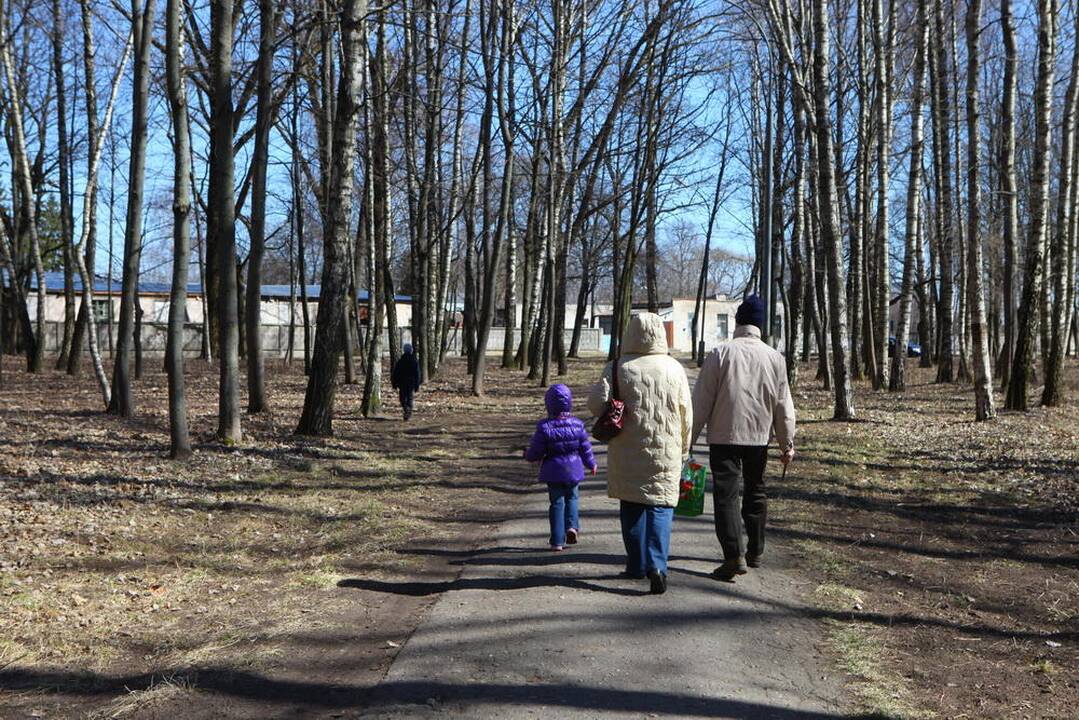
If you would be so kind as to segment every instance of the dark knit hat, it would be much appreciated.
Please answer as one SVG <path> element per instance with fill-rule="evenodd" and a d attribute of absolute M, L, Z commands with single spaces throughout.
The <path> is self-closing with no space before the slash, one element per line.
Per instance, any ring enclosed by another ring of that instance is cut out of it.
<path fill-rule="evenodd" d="M 737 308 L 735 319 L 737 325 L 751 325 L 755 326 L 759 329 L 763 330 L 765 318 L 765 308 L 762 300 L 758 295 L 754 294 L 746 298 L 741 305 Z"/>

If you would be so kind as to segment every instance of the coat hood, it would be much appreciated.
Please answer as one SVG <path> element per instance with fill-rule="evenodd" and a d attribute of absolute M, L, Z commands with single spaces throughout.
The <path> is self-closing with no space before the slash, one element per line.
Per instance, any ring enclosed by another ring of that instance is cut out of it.
<path fill-rule="evenodd" d="M 569 387 L 563 384 L 555 384 L 550 386 L 545 395 L 545 405 L 549 416 L 554 417 L 564 413 L 568 413 L 572 411 L 572 393 Z"/>
<path fill-rule="evenodd" d="M 641 313 L 631 317 L 626 331 L 622 349 L 624 353 L 644 355 L 668 355 L 668 349 L 665 328 L 660 317 L 653 313 Z"/>

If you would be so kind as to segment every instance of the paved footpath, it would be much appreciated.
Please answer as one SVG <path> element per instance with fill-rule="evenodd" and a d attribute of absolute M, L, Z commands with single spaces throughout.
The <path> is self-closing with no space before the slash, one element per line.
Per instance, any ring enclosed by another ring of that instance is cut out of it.
<path fill-rule="evenodd" d="M 792 561 L 781 546 L 769 545 L 765 567 L 725 584 L 710 577 L 719 553 L 711 522 L 711 499 L 701 518 L 675 520 L 667 594 L 649 596 L 647 582 L 618 578 L 624 559 L 617 517 L 617 502 L 606 497 L 604 472 L 581 486 L 582 543 L 558 554 L 547 549 L 546 492 L 528 496 L 517 518 L 503 524 L 483 548 L 459 554 L 460 578 L 448 583 L 383 583 L 384 592 L 408 594 L 443 593 L 425 620 L 406 643 L 361 717 L 386 719 L 447 716 L 477 718 L 765 718 L 810 720 L 841 717 L 841 685 L 819 653 L 822 629 L 799 600 L 799 582 L 787 571 Z"/>

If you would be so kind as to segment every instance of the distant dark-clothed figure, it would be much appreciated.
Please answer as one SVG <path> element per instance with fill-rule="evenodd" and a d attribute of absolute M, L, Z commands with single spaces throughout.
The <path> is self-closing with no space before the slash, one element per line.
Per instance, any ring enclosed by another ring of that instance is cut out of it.
<path fill-rule="evenodd" d="M 667 589 L 667 566 L 674 508 L 678 502 L 682 459 L 688 455 L 692 416 L 689 386 L 685 370 L 677 360 L 669 356 L 665 329 L 660 316 L 650 313 L 641 313 L 630 318 L 622 344 L 622 355 L 616 362 L 607 364 L 600 380 L 592 389 L 588 403 L 592 415 L 601 416 L 612 396 L 616 371 L 618 396 L 625 403 L 623 430 L 608 443 L 608 496 L 619 499 L 623 539 L 627 554 L 626 576 L 637 578 L 649 577 L 652 594 L 661 594 Z"/>
<path fill-rule="evenodd" d="M 538 423 L 525 454 L 526 460 L 540 463 L 539 480 L 547 484 L 549 495 L 550 546 L 552 550 L 561 551 L 566 544 L 577 544 L 580 532 L 579 511 L 579 483 L 584 479 L 586 471 L 596 474 L 596 465 L 587 431 L 582 421 L 572 415 L 572 392 L 565 384 L 555 384 L 548 389 L 545 396 L 547 418 Z"/>
<path fill-rule="evenodd" d="M 725 561 L 712 574 L 725 581 L 747 572 L 747 567 L 758 567 L 764 550 L 767 501 L 764 476 L 769 442 L 774 434 L 781 451 L 781 461 L 785 466 L 794 458 L 795 411 L 788 385 L 784 356 L 761 340 L 761 329 L 764 323 L 764 308 L 760 298 L 754 295 L 746 299 L 736 311 L 736 327 L 732 340 L 719 345 L 704 361 L 693 394 L 694 424 L 692 434 L 694 443 L 706 424 L 714 484 L 714 524 Z M 738 504 L 738 490 L 744 484 L 740 510 Z M 743 539 L 743 521 L 749 544 Z"/>
<path fill-rule="evenodd" d="M 411 344 L 404 344 L 403 353 L 392 369 L 391 378 L 392 387 L 398 391 L 404 419 L 409 420 L 413 411 L 414 395 L 421 385 L 420 369 Z"/>

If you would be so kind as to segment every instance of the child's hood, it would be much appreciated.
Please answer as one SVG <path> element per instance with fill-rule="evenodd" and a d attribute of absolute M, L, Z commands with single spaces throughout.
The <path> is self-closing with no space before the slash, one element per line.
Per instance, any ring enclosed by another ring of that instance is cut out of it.
<path fill-rule="evenodd" d="M 545 403 L 549 416 L 555 416 L 572 411 L 572 392 L 568 386 L 559 383 L 551 386 L 547 391 L 545 395 Z"/>

